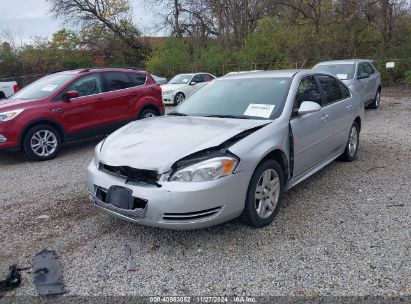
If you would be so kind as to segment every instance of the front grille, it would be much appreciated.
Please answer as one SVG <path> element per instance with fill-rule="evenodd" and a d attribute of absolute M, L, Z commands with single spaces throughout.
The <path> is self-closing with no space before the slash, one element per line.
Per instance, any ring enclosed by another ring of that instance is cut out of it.
<path fill-rule="evenodd" d="M 108 173 L 127 178 L 127 181 L 136 182 L 158 183 L 157 182 L 159 178 L 157 171 L 153 170 L 137 169 L 126 166 L 111 166 L 101 163 L 100 162 L 99 169 Z"/>
<path fill-rule="evenodd" d="M 95 192 L 96 197 L 102 202 L 107 204 L 109 202 L 107 201 L 108 195 L 108 190 L 104 188 L 97 186 L 95 186 L 96 191 Z M 133 206 L 131 210 L 140 209 L 145 209 L 147 205 L 147 201 L 140 198 L 134 197 L 132 197 L 133 201 Z"/>
<path fill-rule="evenodd" d="M 168 221 L 180 222 L 183 221 L 190 221 L 199 220 L 207 218 L 212 217 L 217 214 L 221 211 L 222 207 L 218 207 L 210 209 L 201 211 L 185 213 L 164 213 L 163 216 L 163 220 Z"/>

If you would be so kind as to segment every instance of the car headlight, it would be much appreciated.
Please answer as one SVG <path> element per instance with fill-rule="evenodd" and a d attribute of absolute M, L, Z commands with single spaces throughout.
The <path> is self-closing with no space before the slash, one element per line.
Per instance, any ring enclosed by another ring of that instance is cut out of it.
<path fill-rule="evenodd" d="M 169 95 L 173 93 L 173 90 L 165 90 L 167 91 L 163 91 L 163 95 Z"/>
<path fill-rule="evenodd" d="M 236 167 L 238 163 L 238 159 L 231 157 L 227 156 L 223 156 L 203 161 L 200 162 L 181 169 L 177 171 L 170 177 L 169 181 L 184 182 L 198 182 L 214 180 L 228 175 L 232 174 Z"/>
<path fill-rule="evenodd" d="M 19 110 L 17 110 L 6 112 L 0 113 L 0 121 L 8 121 L 13 119 L 25 110 L 23 109 Z"/>
<path fill-rule="evenodd" d="M 105 139 L 100 142 L 100 144 L 99 142 L 95 148 L 94 152 L 93 161 L 96 166 L 98 166 L 100 161 L 99 155 L 100 153 L 105 140 Z"/>

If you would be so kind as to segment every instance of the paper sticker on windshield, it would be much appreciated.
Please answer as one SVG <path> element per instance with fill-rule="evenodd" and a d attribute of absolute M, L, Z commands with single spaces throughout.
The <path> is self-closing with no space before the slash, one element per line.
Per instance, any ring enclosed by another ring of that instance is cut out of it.
<path fill-rule="evenodd" d="M 248 116 L 252 116 L 265 118 L 269 118 L 271 115 L 271 114 L 275 107 L 275 105 L 265 104 L 250 104 L 244 113 L 244 115 Z"/>
<path fill-rule="evenodd" d="M 186 78 L 181 81 L 184 83 L 188 82 L 188 80 L 190 80 Z"/>
<path fill-rule="evenodd" d="M 54 85 L 50 84 L 52 85 L 47 85 L 41 89 L 41 91 L 45 91 L 50 92 L 55 90 L 58 86 L 59 85 Z"/>
<path fill-rule="evenodd" d="M 336 77 L 342 80 L 346 80 L 348 77 L 348 75 L 346 74 L 337 74 Z"/>

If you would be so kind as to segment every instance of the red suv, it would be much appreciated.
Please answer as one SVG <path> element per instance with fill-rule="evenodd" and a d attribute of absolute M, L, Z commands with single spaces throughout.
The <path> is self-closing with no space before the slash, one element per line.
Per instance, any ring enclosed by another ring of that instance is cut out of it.
<path fill-rule="evenodd" d="M 8 99 L 0 100 L 0 149 L 22 149 L 29 158 L 35 160 L 47 160 L 56 156 L 64 142 L 90 136 L 109 133 L 133 120 L 157 116 L 164 114 L 164 108 L 161 89 L 149 74 L 143 71 L 132 69 L 120 69 L 89 69 L 68 71 L 51 74 L 40 79 L 19 91 Z"/>

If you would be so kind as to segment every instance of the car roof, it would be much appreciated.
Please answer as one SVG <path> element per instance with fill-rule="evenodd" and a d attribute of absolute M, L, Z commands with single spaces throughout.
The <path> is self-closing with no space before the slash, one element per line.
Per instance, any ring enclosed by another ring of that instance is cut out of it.
<path fill-rule="evenodd" d="M 254 78 L 269 78 L 273 77 L 280 78 L 290 78 L 297 74 L 297 73 L 304 72 L 308 72 L 312 73 L 312 70 L 295 69 L 292 69 L 288 70 L 280 70 L 258 71 L 252 71 L 248 72 L 231 74 L 223 76 L 222 78 L 225 79 L 229 79 Z"/>
<path fill-rule="evenodd" d="M 316 66 L 319 65 L 338 64 L 355 64 L 359 62 L 373 62 L 372 60 L 366 59 L 344 59 L 340 60 L 334 60 L 321 62 L 316 64 Z"/>
<path fill-rule="evenodd" d="M 147 73 L 146 71 L 136 68 L 113 68 L 106 67 L 102 68 L 87 68 L 71 70 L 59 71 L 54 74 L 64 74 L 75 75 L 83 73 L 94 72 L 113 72 L 118 71 L 120 72 L 131 71 L 143 73 Z"/>

